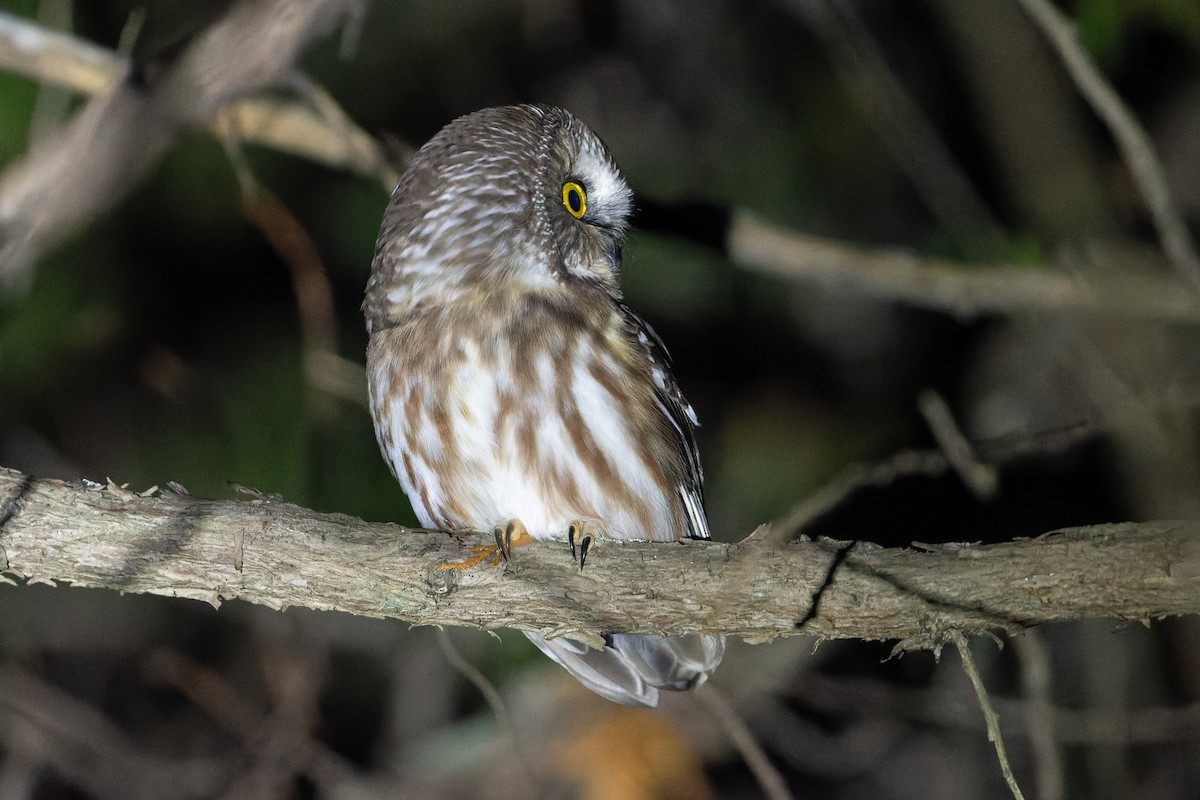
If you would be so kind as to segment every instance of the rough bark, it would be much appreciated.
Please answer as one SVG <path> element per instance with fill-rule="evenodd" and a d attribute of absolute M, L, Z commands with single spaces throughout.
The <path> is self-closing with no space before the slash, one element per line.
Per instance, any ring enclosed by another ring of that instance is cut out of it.
<path fill-rule="evenodd" d="M 756 641 L 802 633 L 838 638 L 899 639 L 905 648 L 937 646 L 947 631 L 1013 630 L 1052 620 L 1104 617 L 1139 620 L 1200 612 L 1200 521 L 1130 523 L 1070 529 L 1004 544 L 935 546 L 918 549 L 886 549 L 864 542 L 822 540 L 772 547 L 752 537 L 740 543 L 606 543 L 594 551 L 583 573 L 573 567 L 565 542 L 519 547 L 509 565 L 438 571 L 438 564 L 464 559 L 484 535 L 423 531 L 314 511 L 276 500 L 210 501 L 168 491 L 140 495 L 118 488 L 35 478 L 0 468 L 0 571 L 23 579 L 198 599 L 214 604 L 235 598 L 280 609 L 295 606 L 398 619 L 416 624 L 522 628 L 595 639 L 602 632 L 722 631 Z"/>

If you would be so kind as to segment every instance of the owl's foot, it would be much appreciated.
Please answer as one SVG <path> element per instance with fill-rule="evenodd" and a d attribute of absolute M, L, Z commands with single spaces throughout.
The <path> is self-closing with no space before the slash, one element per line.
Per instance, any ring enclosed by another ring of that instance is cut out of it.
<path fill-rule="evenodd" d="M 568 538 L 571 547 L 572 557 L 577 560 L 582 571 L 590 548 L 598 537 L 595 522 L 575 520 L 568 524 Z"/>
<path fill-rule="evenodd" d="M 437 571 L 456 569 L 467 570 L 490 558 L 493 564 L 501 564 L 502 558 L 495 545 L 471 546 L 472 556 L 461 562 L 449 562 L 441 564 L 436 567 Z"/>
<path fill-rule="evenodd" d="M 527 531 L 523 523 L 516 519 L 510 519 L 494 528 L 494 534 L 496 542 L 496 548 L 499 552 L 499 556 L 505 561 L 510 560 L 512 548 L 516 546 L 532 543 L 534 539 Z"/>
<path fill-rule="evenodd" d="M 451 562 L 442 564 L 437 567 L 438 571 L 450 569 L 469 569 L 489 559 L 494 566 L 510 559 L 512 548 L 533 542 L 533 538 L 527 531 L 524 525 L 518 519 L 511 519 L 494 527 L 495 545 L 481 545 L 470 548 L 473 555 L 462 562 Z"/>

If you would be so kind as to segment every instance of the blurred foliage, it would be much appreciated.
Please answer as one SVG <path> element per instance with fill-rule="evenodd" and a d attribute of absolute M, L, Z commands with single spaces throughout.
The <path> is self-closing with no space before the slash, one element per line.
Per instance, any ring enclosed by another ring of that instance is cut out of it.
<path fill-rule="evenodd" d="M 1028 30 L 1010 45 L 1002 5 L 886 2 L 848 3 L 1001 229 L 947 230 L 898 164 L 893 138 L 831 66 L 828 44 L 790 4 L 723 0 L 683 3 L 414 0 L 367 3 L 359 35 L 318 42 L 300 64 L 368 132 L 417 147 L 451 118 L 493 103 L 552 102 L 571 108 L 605 138 L 638 195 L 638 216 L 622 275 L 627 296 L 667 341 L 679 380 L 699 413 L 710 512 L 717 537 L 733 541 L 787 511 L 847 465 L 934 444 L 914 399 L 927 386 L 946 396 L 981 453 L 1024 441 L 1020 455 L 999 461 L 1001 493 L 982 501 L 951 475 L 858 490 L 808 532 L 878 542 L 1001 540 L 1099 521 L 1194 513 L 1197 355 L 1191 332 L 1118 320 L 956 318 L 952 315 L 751 273 L 731 263 L 721 247 L 728 211 L 745 208 L 798 230 L 951 258 L 987 256 L 1048 270 L 1047 257 L 1076 266 L 1114 243 L 1154 248 L 1144 210 L 1111 141 Z M 0 296 L 0 464 L 45 476 L 127 482 L 136 490 L 176 480 L 200 497 L 231 497 L 234 482 L 319 509 L 411 524 L 414 516 L 378 453 L 366 409 L 307 380 L 304 329 L 288 267 L 243 213 L 237 180 L 223 146 L 201 131 L 183 137 L 138 188 L 41 261 L 28 290 Z M 144 747 L 177 755 L 219 752 L 228 728 L 186 688 L 151 670 L 154 654 L 184 654 L 219 676 L 249 706 L 264 714 L 283 705 L 288 665 L 310 670 L 320 694 L 299 735 L 395 779 L 411 796 L 570 796 L 568 775 L 591 780 L 563 742 L 586 742 L 601 765 L 608 745 L 583 737 L 610 709 L 566 684 L 518 635 L 452 631 L 448 640 L 500 687 L 520 728 L 547 756 L 527 775 L 515 740 L 471 685 L 451 671 L 436 633 L 339 615 L 174 602 L 82 590 L 0 586 L 0 654 L 102 709 Z M 884 665 L 885 645 L 793 642 L 734 650 L 714 681 L 736 704 L 799 796 L 858 797 L 1005 797 L 989 748 L 975 722 L 944 712 L 946 697 L 970 710 L 974 699 L 959 674 L 918 655 Z M 1200 5 L 1190 0 L 1081 0 L 1073 6 L 1083 39 L 1160 145 L 1172 176 L 1195 174 L 1200 127 Z M 336 355 L 361 365 L 366 341 L 359 306 L 387 193 L 366 179 L 248 146 L 253 177 L 282 201 L 313 239 L 330 285 Z M 1053 652 L 1053 702 L 1122 714 L 1133 701 L 1181 706 L 1200 702 L 1200 634 L 1189 620 L 1109 634 L 1103 625 L 1051 626 L 1041 632 Z M 1070 797 L 1197 797 L 1200 738 L 1192 731 L 1139 744 L 1076 740 L 1064 746 Z M 139 61 L 168 59 L 229 4 L 90 0 L 72 7 L 76 35 L 115 48 L 135 8 L 146 15 L 132 54 Z M 667 720 L 705 761 L 717 796 L 754 796 L 758 790 L 746 767 L 698 706 L 673 697 Z M 23 78 L 0 73 L 0 161 L 12 165 L 30 145 L 40 88 Z M 834 701 L 805 687 L 831 679 L 868 680 L 895 703 Z M 1006 697 L 1018 696 L 1022 665 L 1010 649 L 990 657 L 989 674 Z M 32 782 L 41 797 L 85 796 L 54 771 Z M 0 778 L 17 762 L 0 707 Z M 1083 421 L 1091 433 L 1060 448 L 1039 444 Z M 1032 780 L 1031 745 L 1010 744 L 1022 780 Z M 1180 201 L 1194 228 L 1200 199 L 1179 179 Z M 273 796 L 318 796 L 311 777 L 283 787 Z M 3 8 L 36 19 L 39 3 L 23 0 Z M 1073 228 L 1044 217 L 1061 200 Z M 1001 35 L 987 53 L 975 43 Z"/>

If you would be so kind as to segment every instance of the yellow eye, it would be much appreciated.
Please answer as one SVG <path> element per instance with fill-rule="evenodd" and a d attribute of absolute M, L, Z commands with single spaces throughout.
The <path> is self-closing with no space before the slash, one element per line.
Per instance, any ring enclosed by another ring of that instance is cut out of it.
<path fill-rule="evenodd" d="M 564 207 L 574 217 L 578 219 L 583 218 L 587 211 L 587 202 L 586 193 L 582 185 L 573 181 L 567 181 L 562 188 L 562 198 Z"/>

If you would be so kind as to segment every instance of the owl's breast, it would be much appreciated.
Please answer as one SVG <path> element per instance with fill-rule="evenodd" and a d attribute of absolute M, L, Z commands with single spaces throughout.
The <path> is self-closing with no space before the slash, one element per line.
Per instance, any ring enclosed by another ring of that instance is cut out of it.
<path fill-rule="evenodd" d="M 367 370 L 380 445 L 425 526 L 487 530 L 504 519 L 519 518 L 535 538 L 563 538 L 570 520 L 598 520 L 612 538 L 678 539 L 684 526 L 674 484 L 662 467 L 664 448 L 651 401 L 613 338 L 584 324 L 574 315 L 523 304 L 508 314 L 494 313 L 474 320 L 447 318 L 385 331 L 372 339 Z"/>

